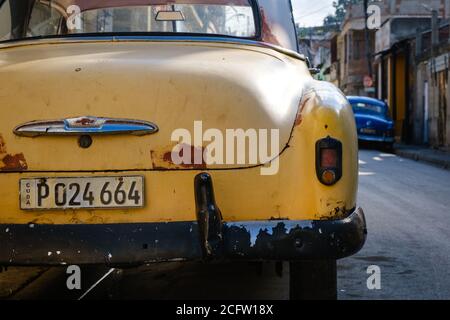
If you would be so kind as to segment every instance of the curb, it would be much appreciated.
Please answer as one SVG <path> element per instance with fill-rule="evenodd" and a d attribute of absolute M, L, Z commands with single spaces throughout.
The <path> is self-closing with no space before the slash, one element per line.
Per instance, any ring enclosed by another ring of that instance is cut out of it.
<path fill-rule="evenodd" d="M 399 156 L 421 162 L 427 163 L 441 168 L 446 170 L 450 170 L 450 156 L 445 155 L 433 154 L 429 154 L 427 149 L 424 153 L 422 150 L 415 150 L 401 149 L 394 149 L 395 154 Z"/>
<path fill-rule="evenodd" d="M 0 284 L 3 286 L 0 289 L 0 300 L 6 300 L 12 297 L 33 282 L 39 278 L 50 269 L 46 267 L 9 267 L 0 273 Z"/>

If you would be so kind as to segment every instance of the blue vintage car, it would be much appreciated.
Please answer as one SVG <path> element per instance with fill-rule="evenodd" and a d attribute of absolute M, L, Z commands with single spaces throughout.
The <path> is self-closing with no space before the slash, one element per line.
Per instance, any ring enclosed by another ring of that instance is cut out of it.
<path fill-rule="evenodd" d="M 363 97 L 349 96 L 348 99 L 353 109 L 357 126 L 358 140 L 363 141 L 381 143 L 387 148 L 392 148 L 394 141 L 394 123 L 389 115 L 388 105 L 383 101 L 367 97 Z"/>

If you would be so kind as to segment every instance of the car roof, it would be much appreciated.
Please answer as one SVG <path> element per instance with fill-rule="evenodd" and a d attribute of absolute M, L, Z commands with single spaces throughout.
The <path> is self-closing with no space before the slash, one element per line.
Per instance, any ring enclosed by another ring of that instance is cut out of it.
<path fill-rule="evenodd" d="M 379 106 L 386 107 L 386 103 L 383 101 L 376 99 L 368 97 L 360 96 L 347 96 L 347 99 L 351 102 L 360 102 L 375 105 Z"/>

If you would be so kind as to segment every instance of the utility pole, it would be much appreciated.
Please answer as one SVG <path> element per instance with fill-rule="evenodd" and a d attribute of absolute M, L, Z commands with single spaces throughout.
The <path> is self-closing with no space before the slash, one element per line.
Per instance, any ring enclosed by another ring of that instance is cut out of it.
<path fill-rule="evenodd" d="M 370 41 L 369 30 L 368 22 L 369 18 L 368 11 L 368 4 L 369 0 L 364 0 L 364 6 L 365 26 L 365 45 L 366 57 L 368 65 L 368 72 L 370 77 L 372 77 L 372 58 L 371 49 L 370 45 L 371 45 Z"/>
<path fill-rule="evenodd" d="M 439 44 L 439 28 L 438 11 L 434 9 L 431 11 L 432 15 L 432 46 L 435 47 Z"/>
<path fill-rule="evenodd" d="M 436 49 L 439 44 L 439 14 L 437 10 L 429 7 L 428 5 L 422 4 L 422 5 L 427 11 L 431 12 L 431 46 L 430 50 L 431 56 L 431 70 L 434 75 L 434 77 L 433 77 L 437 83 L 437 76 L 435 72 L 435 59 Z"/>
<path fill-rule="evenodd" d="M 447 17 L 446 18 L 450 21 L 450 0 L 446 0 L 445 6 L 446 8 Z M 449 24 L 449 37 L 448 41 L 450 44 L 450 22 Z"/>
<path fill-rule="evenodd" d="M 431 43 L 431 49 L 432 73 L 434 74 L 434 78 L 436 85 L 437 83 L 436 64 L 435 57 L 436 53 L 436 49 L 439 43 L 439 28 L 438 11 L 434 9 L 431 11 L 432 15 L 432 20 L 431 24 L 432 28 Z"/>

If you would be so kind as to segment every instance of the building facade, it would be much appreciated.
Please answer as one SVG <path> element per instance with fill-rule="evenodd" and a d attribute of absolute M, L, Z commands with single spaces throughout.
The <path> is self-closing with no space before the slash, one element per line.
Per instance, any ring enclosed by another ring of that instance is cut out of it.
<path fill-rule="evenodd" d="M 450 140 L 446 123 L 450 123 L 447 110 L 449 96 L 448 91 L 448 59 L 449 29 L 448 22 L 449 0 L 429 0 L 424 7 L 422 0 L 390 0 L 385 2 L 384 12 L 381 27 L 376 31 L 375 38 L 374 67 L 374 76 L 376 80 L 377 98 L 385 101 L 389 104 L 392 116 L 395 122 L 396 136 L 397 141 L 420 144 L 428 144 L 435 147 L 448 148 Z"/>
<path fill-rule="evenodd" d="M 427 44 L 423 39 L 432 38 L 432 31 L 426 31 L 419 34 L 415 40 L 411 41 L 416 47 L 417 51 L 415 55 L 415 67 L 412 73 L 415 81 L 410 88 L 412 95 L 412 100 L 410 105 L 411 113 L 411 118 L 409 122 L 410 132 L 410 137 L 413 143 L 425 144 L 450 151 L 450 90 L 448 84 L 450 79 L 449 75 L 450 53 L 449 23 L 444 23 L 439 26 L 438 36 L 439 42 L 432 44 Z"/>
<path fill-rule="evenodd" d="M 362 4 L 353 4 L 348 6 L 345 19 L 342 25 L 341 30 L 337 38 L 337 60 L 335 69 L 338 70 L 338 82 L 341 89 L 346 95 L 351 95 L 374 96 L 373 86 L 365 86 L 364 79 L 368 77 L 372 78 L 371 73 L 371 62 L 370 55 L 374 52 L 375 38 L 375 30 L 369 30 L 366 37 L 366 27 L 364 7 Z"/>
<path fill-rule="evenodd" d="M 328 80 L 338 85 L 345 94 L 375 97 L 388 103 L 391 115 L 395 123 L 395 134 L 397 142 L 423 144 L 438 148 L 450 149 L 450 91 L 448 86 L 450 57 L 450 0 L 382 0 L 369 2 L 378 6 L 380 10 L 380 26 L 366 34 L 366 22 L 363 4 L 350 4 L 346 10 L 346 17 L 340 30 L 334 38 L 330 38 L 330 63 Z"/>

